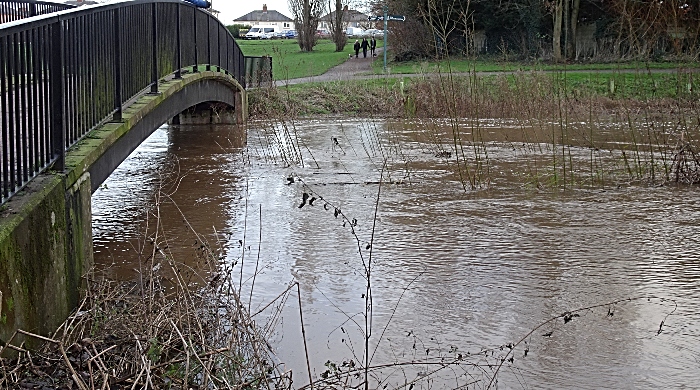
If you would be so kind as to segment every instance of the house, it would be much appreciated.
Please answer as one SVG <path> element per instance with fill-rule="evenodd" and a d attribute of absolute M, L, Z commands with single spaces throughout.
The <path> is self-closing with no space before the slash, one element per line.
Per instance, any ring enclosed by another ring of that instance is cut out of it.
<path fill-rule="evenodd" d="M 276 25 L 285 30 L 289 29 L 291 30 L 295 29 L 294 22 L 292 19 L 275 10 L 268 10 L 267 5 L 263 4 L 262 10 L 255 10 L 234 20 L 232 24 L 239 24 L 255 26 L 256 25 Z"/>
<path fill-rule="evenodd" d="M 348 27 L 352 27 L 366 29 L 369 27 L 368 15 L 365 14 L 356 10 L 351 10 L 347 9 L 343 11 L 343 21 L 348 24 L 344 28 Z M 330 29 L 330 22 L 335 16 L 335 10 L 321 17 L 319 24 L 319 29 Z"/>

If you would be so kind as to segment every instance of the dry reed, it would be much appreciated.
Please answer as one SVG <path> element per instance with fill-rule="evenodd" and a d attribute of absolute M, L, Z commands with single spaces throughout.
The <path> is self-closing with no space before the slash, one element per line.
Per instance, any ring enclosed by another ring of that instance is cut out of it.
<path fill-rule="evenodd" d="M 0 368 L 0 388 L 76 388 L 83 389 L 162 388 L 286 388 L 292 380 L 275 365 L 274 357 L 225 275 L 217 274 L 204 286 L 196 291 L 188 291 L 180 286 L 168 289 L 158 280 L 153 280 L 154 289 L 145 290 L 133 283 L 120 283 L 101 278 L 88 277 L 86 295 L 80 306 L 52 336 L 46 338 L 23 331 L 16 333 L 46 341 L 37 351 L 29 351 L 22 345 L 14 346 L 11 339 L 1 350 L 10 348 L 17 353 L 14 359 L 3 358 Z"/>
<path fill-rule="evenodd" d="M 142 252 L 148 257 L 141 264 L 138 281 L 115 282 L 94 271 L 85 278 L 84 298 L 75 312 L 48 338 L 20 330 L 0 348 L 0 354 L 7 349 L 13 356 L 0 359 L 0 388 L 101 389 L 159 389 L 168 388 L 203 389 L 290 388 L 292 374 L 284 371 L 267 343 L 265 329 L 253 320 L 241 298 L 233 266 L 222 265 L 217 252 L 202 238 L 198 252 L 200 257 L 197 271 L 175 260 L 168 252 L 168 242 L 158 233 L 146 234 Z M 27 348 L 21 339 L 44 342 L 38 349 Z M 168 196 L 157 196 L 158 202 Z"/>

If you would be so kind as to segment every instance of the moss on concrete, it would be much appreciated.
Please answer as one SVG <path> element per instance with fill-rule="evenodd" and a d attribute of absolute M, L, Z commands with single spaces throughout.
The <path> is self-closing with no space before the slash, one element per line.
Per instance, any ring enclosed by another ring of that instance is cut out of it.
<path fill-rule="evenodd" d="M 2 311 L 6 319 L 0 326 L 0 339 L 8 340 L 17 328 L 47 335 L 68 315 L 70 306 L 66 299 L 67 295 L 65 267 L 66 245 L 66 213 L 65 190 L 61 177 L 45 175 L 38 178 L 30 184 L 24 194 L 13 197 L 0 225 L 0 261 L 5 272 L 0 272 L 0 287 L 3 296 Z"/>

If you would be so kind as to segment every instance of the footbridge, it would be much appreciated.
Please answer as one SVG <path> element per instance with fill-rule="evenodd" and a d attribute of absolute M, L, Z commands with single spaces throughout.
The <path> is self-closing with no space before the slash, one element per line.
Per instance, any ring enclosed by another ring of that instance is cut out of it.
<path fill-rule="evenodd" d="M 17 346 L 17 328 L 45 335 L 62 322 L 79 301 L 81 278 L 92 264 L 91 194 L 128 155 L 154 131 L 166 122 L 188 120 L 245 123 L 247 114 L 246 81 L 246 59 L 226 27 L 207 11 L 178 0 L 136 0 L 73 8 L 30 0 L 0 1 L 0 39 L 0 265 L 0 349 L 11 337 Z M 228 107 L 227 115 L 218 115 L 219 107 Z M 217 115 L 210 114 L 217 107 Z"/>

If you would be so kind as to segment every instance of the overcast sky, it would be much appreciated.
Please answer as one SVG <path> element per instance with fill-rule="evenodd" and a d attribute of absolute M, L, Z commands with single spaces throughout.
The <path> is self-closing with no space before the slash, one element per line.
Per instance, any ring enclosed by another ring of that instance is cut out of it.
<path fill-rule="evenodd" d="M 219 18 L 226 25 L 231 24 L 233 20 L 255 10 L 262 10 L 263 4 L 267 4 L 269 10 L 275 10 L 291 18 L 292 15 L 288 8 L 288 0 L 211 0 L 214 9 L 220 11 Z M 353 2 L 359 4 L 365 4 L 365 0 L 357 0 Z M 61 3 L 65 0 L 48 0 Z M 110 0 L 96 0 L 102 2 L 110 2 Z"/>

